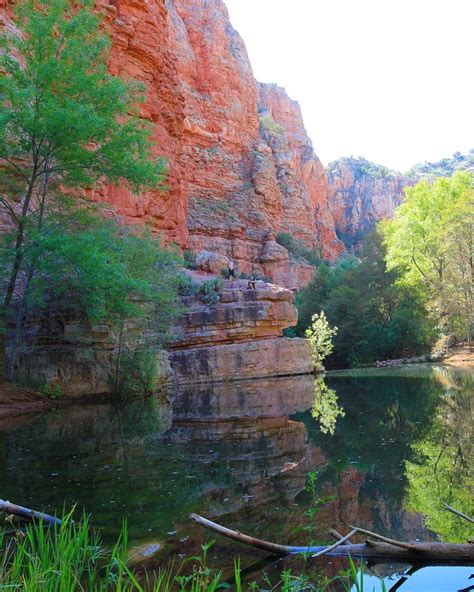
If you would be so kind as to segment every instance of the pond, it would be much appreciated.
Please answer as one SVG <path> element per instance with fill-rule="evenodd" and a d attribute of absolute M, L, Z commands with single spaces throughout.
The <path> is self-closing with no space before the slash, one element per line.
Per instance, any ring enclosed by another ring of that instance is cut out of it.
<path fill-rule="evenodd" d="M 401 540 L 415 540 L 463 542 L 474 537 L 471 526 L 443 509 L 442 501 L 472 514 L 472 414 L 474 375 L 473 370 L 422 365 L 393 369 L 330 372 L 324 379 L 305 376 L 247 381 L 178 389 L 160 398 L 116 404 L 77 404 L 56 409 L 42 416 L 16 418 L 0 424 L 0 498 L 53 513 L 76 504 L 87 511 L 107 542 L 113 540 L 126 518 L 132 544 L 160 541 L 162 562 L 175 555 L 184 558 L 199 554 L 202 542 L 217 539 L 211 550 L 211 565 L 231 569 L 234 555 L 239 555 L 248 581 L 258 579 L 264 569 L 270 579 L 283 569 L 302 569 L 296 558 L 270 563 L 264 553 L 213 536 L 188 521 L 192 511 L 230 527 L 275 542 L 295 544 L 330 542 L 330 527 L 346 534 L 352 524 Z M 457 590 L 470 587 L 472 567 L 426 567 L 400 581 L 408 565 L 377 564 L 364 569 L 369 591 L 379 578 L 385 579 L 387 590 L 399 583 L 403 592 L 411 590 Z M 331 577 L 348 565 L 342 558 L 326 558 L 312 562 L 308 568 L 314 578 Z M 310 529 L 306 512 L 313 502 L 305 488 L 308 472 L 317 472 L 316 492 L 320 505 Z"/>

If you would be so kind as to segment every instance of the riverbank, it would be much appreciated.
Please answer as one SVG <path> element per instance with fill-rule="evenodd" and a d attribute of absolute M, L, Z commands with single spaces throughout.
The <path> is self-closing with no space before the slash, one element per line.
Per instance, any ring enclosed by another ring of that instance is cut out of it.
<path fill-rule="evenodd" d="M 55 402 L 45 397 L 40 393 L 34 389 L 26 387 L 22 387 L 10 382 L 0 381 L 0 422 L 4 419 L 27 414 L 43 412 L 53 406 Z"/>
<path fill-rule="evenodd" d="M 467 367 L 474 368 L 474 350 L 472 350 L 466 345 L 462 345 L 453 347 L 448 355 L 442 359 L 442 363 L 452 366 L 461 367 Z"/>
<path fill-rule="evenodd" d="M 377 361 L 362 367 L 369 367 L 384 368 L 399 367 L 409 365 L 431 363 L 438 363 L 450 365 L 458 367 L 474 367 L 474 350 L 472 350 L 465 344 L 460 345 L 449 348 L 449 352 L 441 357 L 434 357 L 429 354 L 427 354 L 410 358 L 403 358 Z"/>

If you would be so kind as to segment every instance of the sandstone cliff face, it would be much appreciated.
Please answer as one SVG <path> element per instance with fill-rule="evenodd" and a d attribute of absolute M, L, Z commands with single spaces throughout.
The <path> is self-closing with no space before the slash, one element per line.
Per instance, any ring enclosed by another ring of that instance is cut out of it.
<path fill-rule="evenodd" d="M 259 83 L 259 109 L 261 121 L 260 132 L 265 143 L 270 147 L 275 165 L 277 180 L 281 197 L 282 212 L 279 228 L 304 241 L 308 247 L 320 247 L 323 257 L 333 259 L 342 252 L 343 246 L 335 234 L 332 215 L 329 209 L 329 194 L 328 181 L 323 165 L 313 151 L 312 143 L 305 129 L 299 104 L 289 98 L 284 89 L 276 85 Z M 273 127 L 266 122 L 273 120 L 277 124 Z"/>
<path fill-rule="evenodd" d="M 372 163 L 364 159 L 343 158 L 328 166 L 329 194 L 329 206 L 334 222 L 335 230 L 347 249 L 352 250 L 367 232 L 372 228 L 382 219 L 392 217 L 395 209 L 402 201 L 405 187 L 415 183 L 415 179 L 391 172 L 383 167 Z"/>
<path fill-rule="evenodd" d="M 144 5 L 127 0 L 118 0 L 113 7 L 105 5 L 110 18 L 114 48 L 111 68 L 114 73 L 130 75 L 145 81 L 149 90 L 143 116 L 153 121 L 156 132 L 157 151 L 170 159 L 170 191 L 167 195 L 155 192 L 136 197 L 115 188 L 108 188 L 99 198 L 111 202 L 128 221 L 145 219 L 172 240 L 196 252 L 206 250 L 220 253 L 236 261 L 239 270 L 247 273 L 262 274 L 285 286 L 295 288 L 310 275 L 290 263 L 287 250 L 275 243 L 276 234 L 281 230 L 292 233 L 311 247 L 319 246 L 326 257 L 335 258 L 343 248 L 335 234 L 328 208 L 328 187 L 323 167 L 315 155 L 305 129 L 298 104 L 290 100 L 282 88 L 256 83 L 243 41 L 230 24 L 226 7 L 221 0 L 163 0 Z M 277 123 L 274 131 L 264 125 L 267 115 Z"/>
<path fill-rule="evenodd" d="M 146 317 L 127 320 L 122 345 L 116 327 L 106 324 L 91 325 L 66 311 L 50 313 L 49 318 L 31 319 L 26 328 L 24 343 L 17 355 L 17 378 L 21 383 L 41 386 L 52 391 L 59 386 L 67 397 L 76 397 L 112 393 L 119 351 L 132 352 L 141 346 L 155 353 L 156 373 L 153 377 L 157 390 L 168 384 L 179 384 L 227 381 L 235 379 L 301 375 L 311 373 L 313 368 L 309 343 L 304 339 L 282 338 L 282 330 L 296 323 L 297 315 L 292 292 L 281 287 L 259 282 L 256 290 L 248 290 L 246 281 L 225 282 L 217 303 L 205 304 L 196 298 L 190 300 L 187 311 L 177 320 L 173 339 L 168 345 L 169 352 L 163 351 L 159 334 L 153 332 Z"/>
<path fill-rule="evenodd" d="M 193 383 L 273 376 L 284 376 L 311 373 L 313 369 L 310 346 L 306 339 L 281 338 L 282 330 L 297 323 L 297 312 L 293 302 L 294 296 L 290 291 L 273 285 L 260 283 L 257 290 L 247 290 L 247 282 L 225 282 L 219 302 L 213 305 L 196 305 L 180 319 L 178 332 L 171 346 L 170 361 L 172 372 L 172 381 L 176 383 Z"/>
<path fill-rule="evenodd" d="M 333 258 L 343 249 L 335 234 L 328 209 L 328 193 L 326 176 L 306 134 L 298 104 L 290 100 L 281 88 L 256 83 L 243 41 L 230 24 L 227 10 L 222 0 L 153 0 L 146 3 L 133 0 L 96 0 L 97 9 L 103 13 L 112 38 L 112 48 L 109 67 L 112 73 L 141 80 L 147 85 L 147 96 L 141 115 L 152 122 L 156 154 L 168 158 L 170 170 L 167 192 L 150 191 L 135 196 L 121 187 L 106 186 L 92 194 L 95 199 L 108 203 L 111 210 L 128 223 L 147 223 L 170 240 L 197 252 L 203 250 L 215 251 L 234 259 L 242 272 L 263 274 L 288 287 L 295 287 L 309 275 L 290 264 L 287 251 L 275 243 L 275 236 L 280 230 L 293 233 L 310 247 L 319 246 L 326 257 Z M 6 22 L 11 25 L 7 13 L 3 11 Z M 9 0 L 0 0 L 5 7 Z"/>

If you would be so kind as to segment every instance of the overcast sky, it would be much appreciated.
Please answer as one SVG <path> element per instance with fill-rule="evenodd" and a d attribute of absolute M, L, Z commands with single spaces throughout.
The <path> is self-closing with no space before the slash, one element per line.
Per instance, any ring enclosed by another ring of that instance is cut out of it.
<path fill-rule="evenodd" d="M 305 123 L 316 152 L 325 164 L 342 156 L 361 156 L 396 169 L 405 170 L 417 162 L 450 156 L 457 150 L 465 152 L 474 147 L 474 0 L 225 0 L 233 25 L 244 39 L 256 79 L 266 82 L 274 82 L 285 87 L 291 98 L 298 100 L 302 108 Z"/>

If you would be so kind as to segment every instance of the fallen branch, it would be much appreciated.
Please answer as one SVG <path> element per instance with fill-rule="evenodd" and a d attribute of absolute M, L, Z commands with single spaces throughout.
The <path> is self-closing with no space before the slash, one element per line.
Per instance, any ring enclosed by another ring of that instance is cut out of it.
<path fill-rule="evenodd" d="M 354 531 L 363 534 L 370 536 L 378 540 L 391 545 L 410 550 L 414 550 L 414 544 L 406 543 L 394 540 L 378 534 L 371 531 L 354 526 L 350 526 Z M 370 543 L 373 544 L 373 542 Z"/>
<path fill-rule="evenodd" d="M 293 546 L 277 544 L 255 538 L 237 531 L 224 527 L 196 514 L 191 514 L 190 518 L 199 525 L 239 542 L 279 555 L 288 555 L 302 553 L 308 553 L 325 554 L 331 556 L 337 556 L 368 557 L 383 560 L 391 560 L 398 559 L 410 561 L 433 563 L 434 562 L 449 562 L 467 565 L 474 565 L 474 545 L 466 544 L 438 543 L 402 543 L 398 541 L 373 543 L 369 546 L 365 544 L 342 544 L 341 540 L 330 548 L 323 546 Z M 364 532 L 369 532 L 372 537 L 380 537 L 369 531 Z M 347 539 L 355 533 L 351 533 L 342 539 Z"/>
<path fill-rule="evenodd" d="M 330 546 L 326 547 L 320 551 L 312 555 L 313 558 L 315 558 L 323 555 L 329 553 L 345 543 L 352 536 L 357 532 L 354 528 L 350 533 L 342 537 L 339 541 L 334 544 Z"/>
<path fill-rule="evenodd" d="M 332 528 L 329 530 L 329 534 L 331 534 L 335 539 L 340 541 L 343 537 L 338 531 Z M 344 542 L 343 544 L 349 544 L 350 540 L 349 539 L 345 541 Z"/>
<path fill-rule="evenodd" d="M 40 512 L 24 507 L 14 504 L 8 501 L 2 500 L 0 498 L 0 511 L 9 514 L 13 514 L 22 518 L 29 520 L 42 520 L 44 524 L 54 525 L 53 524 L 59 525 L 62 523 L 61 519 L 55 517 L 45 513 Z"/>
<path fill-rule="evenodd" d="M 462 518 L 466 520 L 471 523 L 474 523 L 474 519 L 473 519 L 469 516 L 463 513 L 449 505 L 445 503 L 443 503 L 445 509 Z"/>
<path fill-rule="evenodd" d="M 227 528 L 211 521 L 199 515 L 192 513 L 189 519 L 206 528 L 242 543 L 267 551 L 273 554 L 282 555 L 288 555 L 294 553 L 303 552 L 301 551 L 295 551 L 296 547 L 285 546 L 261 540 Z M 309 551 L 305 546 L 304 551 Z"/>

